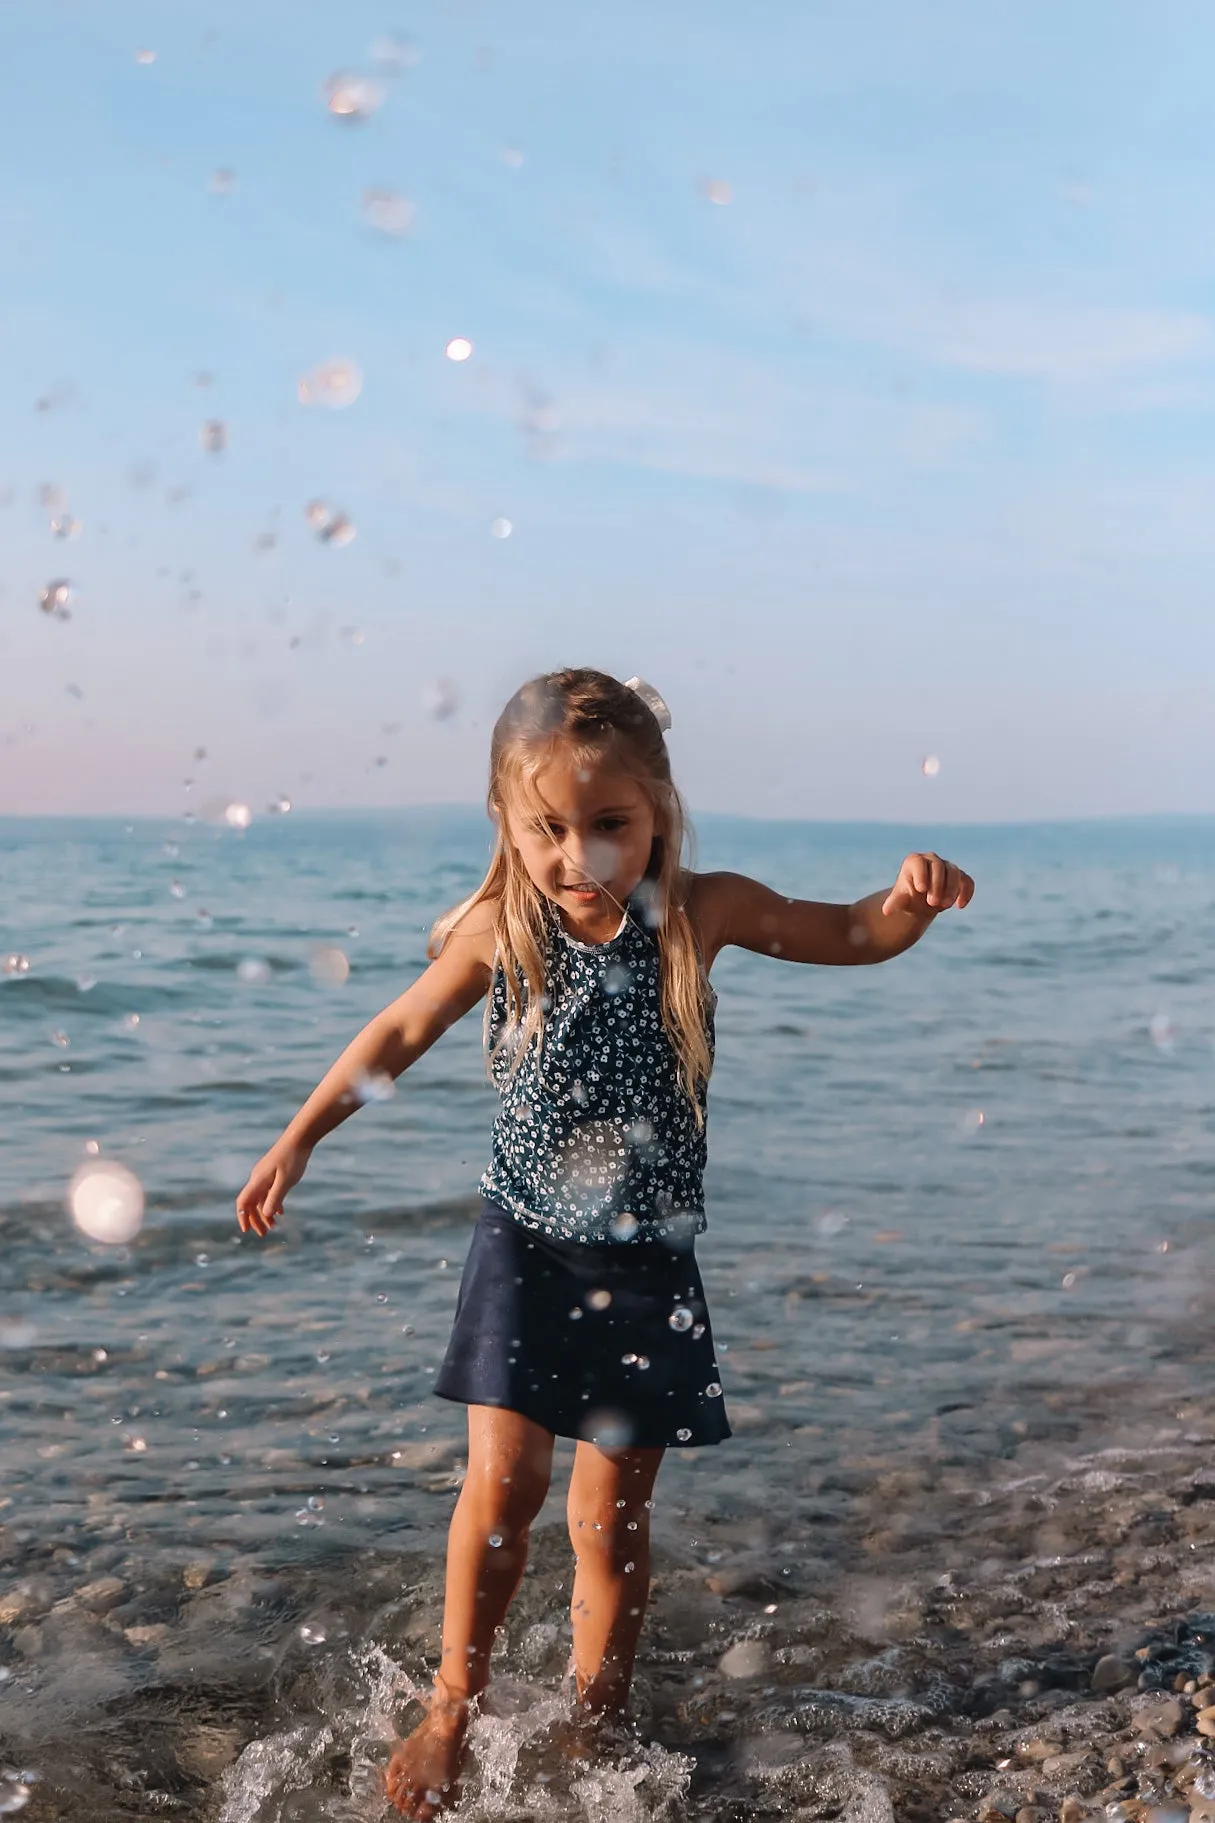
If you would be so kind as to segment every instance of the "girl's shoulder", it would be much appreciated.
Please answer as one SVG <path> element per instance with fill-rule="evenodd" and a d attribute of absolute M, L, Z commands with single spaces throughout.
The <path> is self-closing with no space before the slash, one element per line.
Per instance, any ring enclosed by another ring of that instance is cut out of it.
<path fill-rule="evenodd" d="M 442 920 L 436 928 L 436 954 L 462 953 L 490 970 L 494 966 L 496 941 L 495 933 L 498 904 L 494 898 L 479 898 Z"/>
<path fill-rule="evenodd" d="M 734 903 L 739 876 L 726 873 L 700 873 L 684 870 L 680 877 L 678 889 L 681 904 L 689 920 L 707 974 L 717 954 L 727 941 L 731 908 Z"/>

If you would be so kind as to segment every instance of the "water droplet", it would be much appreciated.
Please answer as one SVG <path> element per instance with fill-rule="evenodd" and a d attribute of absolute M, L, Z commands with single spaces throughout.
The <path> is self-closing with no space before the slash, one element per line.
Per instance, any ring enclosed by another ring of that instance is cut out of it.
<path fill-rule="evenodd" d="M 1149 1034 L 1154 1044 L 1160 1049 L 1166 1051 L 1173 1049 L 1176 1033 L 1176 1029 L 1169 1015 L 1162 1012 L 1154 1015 L 1149 1022 Z"/>
<path fill-rule="evenodd" d="M 59 1048 L 65 1049 L 70 1048 L 70 1038 L 65 1032 L 59 1029 L 56 1029 L 51 1032 L 50 1037 L 52 1044 Z"/>
<path fill-rule="evenodd" d="M 153 65 L 157 59 L 157 52 L 151 49 L 141 48 L 135 52 L 135 60 L 138 65 L 145 66 Z"/>
<path fill-rule="evenodd" d="M 348 959 L 340 948 L 330 945 L 318 945 L 312 950 L 309 967 L 314 981 L 323 986 L 342 986 L 348 978 L 350 970 Z"/>
<path fill-rule="evenodd" d="M 501 148 L 499 155 L 502 162 L 512 169 L 520 169 L 524 162 L 525 155 L 519 147 L 512 145 L 508 145 Z"/>
<path fill-rule="evenodd" d="M 587 1293 L 585 1301 L 588 1308 L 595 1311 L 604 1311 L 612 1304 L 612 1293 L 606 1289 L 596 1288 Z"/>
<path fill-rule="evenodd" d="M 334 409 L 342 409 L 353 403 L 361 394 L 363 387 L 363 375 L 357 364 L 347 358 L 333 358 L 320 363 L 308 371 L 298 382 L 297 391 L 300 402 L 305 405 L 318 405 Z"/>
<path fill-rule="evenodd" d="M 226 805 L 224 811 L 224 821 L 231 828 L 242 830 L 249 828 L 253 819 L 253 814 L 249 805 L 239 801 L 233 801 Z"/>
<path fill-rule="evenodd" d="M 633 1239 L 638 1231 L 640 1224 L 636 1216 L 630 1213 L 622 1212 L 612 1219 L 609 1226 L 613 1239 L 620 1242 L 627 1242 Z"/>
<path fill-rule="evenodd" d="M 497 1532 L 492 1532 L 488 1535 L 487 1542 L 490 1547 L 496 1549 L 501 1547 L 503 1543 L 503 1538 L 501 1534 Z"/>
<path fill-rule="evenodd" d="M 719 1398 L 722 1394 L 722 1387 L 720 1383 L 713 1381 L 706 1386 L 705 1391 L 706 1396 L 710 1398 Z"/>
<path fill-rule="evenodd" d="M 73 595 L 73 585 L 67 580 L 62 578 L 51 581 L 40 591 L 39 604 L 42 612 L 61 620 L 70 619 L 70 605 Z"/>
<path fill-rule="evenodd" d="M 312 500 L 305 508 L 305 517 L 320 541 L 339 548 L 351 542 L 356 535 L 356 529 L 346 514 L 337 510 L 320 500 Z"/>
<path fill-rule="evenodd" d="M 226 168 L 220 168 L 213 173 L 210 183 L 211 194 L 222 197 L 232 194 L 236 186 L 236 174 L 233 170 Z"/>
<path fill-rule="evenodd" d="M 386 1102 L 392 1099 L 396 1092 L 396 1085 L 392 1076 L 384 1071 L 372 1071 L 357 1077 L 352 1085 L 352 1091 L 361 1104 Z"/>
<path fill-rule="evenodd" d="M 924 777 L 935 778 L 940 773 L 940 759 L 934 755 L 929 755 L 924 757 L 921 763 L 921 770 Z"/>
<path fill-rule="evenodd" d="M 636 1363 L 639 1369 L 643 1371 L 650 1367 L 650 1360 L 648 1356 L 639 1354 L 636 1358 Z"/>
<path fill-rule="evenodd" d="M 634 1433 L 633 1421 L 623 1412 L 606 1408 L 588 1412 L 580 1427 L 579 1435 L 605 1449 L 626 1448 L 631 1443 Z"/>
<path fill-rule="evenodd" d="M 436 720 L 447 720 L 455 714 L 460 703 L 454 683 L 446 678 L 435 678 L 427 687 L 424 700 L 427 712 Z"/>
<path fill-rule="evenodd" d="M 201 447 L 206 453 L 217 454 L 223 453 L 227 446 L 227 428 L 222 420 L 212 419 L 204 422 L 199 434 Z"/>
<path fill-rule="evenodd" d="M 75 1173 L 69 1186 L 68 1206 L 73 1219 L 81 1232 L 98 1241 L 118 1245 L 128 1242 L 137 1234 L 142 1224 L 144 1209 L 144 1194 L 141 1184 L 133 1172 L 116 1161 L 84 1163 Z"/>
<path fill-rule="evenodd" d="M 268 814 L 279 815 L 284 815 L 290 812 L 292 808 L 292 801 L 283 794 L 270 801 L 267 807 Z"/>
<path fill-rule="evenodd" d="M 422 61 L 422 52 L 415 42 L 400 34 L 389 32 L 378 35 L 370 47 L 371 60 L 388 75 L 398 75 L 408 68 L 416 67 Z"/>
<path fill-rule="evenodd" d="M 236 966 L 237 979 L 244 985 L 263 985 L 271 979 L 271 967 L 265 959 L 254 957 L 245 957 Z"/>
<path fill-rule="evenodd" d="M 513 531 L 512 521 L 504 517 L 497 517 L 491 522 L 490 529 L 492 536 L 500 540 L 504 540 L 510 537 Z"/>
<path fill-rule="evenodd" d="M 134 1012 L 124 1015 L 121 1022 L 122 1028 L 128 1031 L 135 1031 L 140 1026 L 141 1020 L 139 1014 Z"/>
<path fill-rule="evenodd" d="M 688 1428 L 682 1427 L 676 1430 L 677 1441 L 684 1442 L 690 1441 L 693 1432 Z"/>
<path fill-rule="evenodd" d="M 362 192 L 361 207 L 364 221 L 378 232 L 388 236 L 401 237 L 408 233 L 413 224 L 414 206 L 403 194 L 388 188 L 368 188 Z"/>
<path fill-rule="evenodd" d="M 1070 1290 L 1075 1287 L 1077 1280 L 1077 1274 L 1074 1272 L 1068 1272 L 1061 1278 L 1061 1288 L 1065 1290 Z"/>
<path fill-rule="evenodd" d="M 985 1112 L 981 1109 L 968 1109 L 962 1119 L 962 1127 L 964 1132 L 973 1133 L 978 1131 L 985 1126 Z"/>
<path fill-rule="evenodd" d="M 326 1643 L 327 1634 L 322 1626 L 311 1623 L 302 1623 L 299 1628 L 300 1639 L 307 1645 L 314 1646 Z"/>
<path fill-rule="evenodd" d="M 0 965 L 0 972 L 7 976 L 15 976 L 29 973 L 30 963 L 28 956 L 18 953 L 9 953 L 3 957 L 3 961 Z"/>
<path fill-rule="evenodd" d="M 383 105 L 384 91 L 381 85 L 373 80 L 348 72 L 337 72 L 326 81 L 323 90 L 325 104 L 332 117 L 344 120 L 355 121 L 368 119 Z"/>
<path fill-rule="evenodd" d="M 633 983 L 633 975 L 631 969 L 623 963 L 611 963 L 605 968 L 602 979 L 604 992 L 610 997 L 616 997 L 628 991 Z"/>
<path fill-rule="evenodd" d="M 705 1333 L 705 1325 L 702 1323 L 695 1323 L 691 1332 L 693 1341 L 700 1339 Z"/>
<path fill-rule="evenodd" d="M 677 1306 L 672 1311 L 668 1319 L 669 1327 L 674 1331 L 681 1333 L 691 1330 L 693 1323 L 693 1316 L 691 1311 L 682 1306 Z"/>
<path fill-rule="evenodd" d="M 722 206 L 728 205 L 732 200 L 732 187 L 728 181 L 707 179 L 700 184 L 701 194 L 709 201 L 715 205 Z"/>
<path fill-rule="evenodd" d="M 56 539 L 63 540 L 74 539 L 80 535 L 82 528 L 81 522 L 75 517 L 69 513 L 64 513 L 51 519 L 50 524 L 51 533 Z"/>
<path fill-rule="evenodd" d="M 638 1356 L 632 1352 L 627 1352 L 621 1358 L 623 1365 L 635 1365 L 638 1360 Z"/>
<path fill-rule="evenodd" d="M 466 337 L 458 336 L 448 340 L 445 347 L 445 355 L 451 361 L 459 363 L 468 360 L 473 352 L 473 342 Z"/>

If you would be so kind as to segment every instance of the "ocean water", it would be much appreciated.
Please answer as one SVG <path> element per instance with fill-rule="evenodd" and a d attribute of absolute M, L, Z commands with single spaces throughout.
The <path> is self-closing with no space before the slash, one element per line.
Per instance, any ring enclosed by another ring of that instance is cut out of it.
<path fill-rule="evenodd" d="M 974 904 L 942 917 L 914 950 L 878 968 L 813 969 L 729 950 L 717 961 L 718 1061 L 710 1093 L 709 1229 L 699 1248 L 736 1436 L 719 1450 L 671 1453 L 657 1485 L 654 1601 L 639 1664 L 636 1738 L 587 1763 L 557 1749 L 570 1565 L 558 1471 L 475 1743 L 462 1817 L 949 1817 L 964 1799 L 985 1714 L 1009 1711 L 975 1654 L 1094 1654 L 1133 1613 L 1079 1535 L 1107 1523 L 1115 1490 L 1203 1467 L 1215 1384 L 1215 821 L 1189 819 L 949 830 L 703 820 L 698 862 L 748 872 L 791 894 L 847 900 L 889 884 L 909 848 L 935 846 L 976 876 Z M 231 1205 L 246 1174 L 349 1038 L 421 968 L 429 922 L 480 878 L 489 836 L 476 812 L 258 816 L 247 830 L 184 821 L 0 820 L 0 960 L 0 1043 L 0 1811 L 116 1818 L 170 1811 L 228 1822 L 384 1815 L 376 1781 L 392 1734 L 437 1659 L 443 1539 L 462 1470 L 462 1412 L 433 1398 L 494 1113 L 475 1013 L 321 1146 L 271 1237 L 241 1235 Z M 126 1246 L 90 1241 L 64 1201 L 72 1174 L 92 1155 L 128 1166 L 147 1199 L 142 1227 Z M 999 1621 L 942 1618 L 940 1590 L 1014 1582 L 1045 1560 L 1079 1564 L 1071 1597 L 1021 1591 Z M 1204 1587 L 1154 1586 L 1148 1545 L 1133 1562 L 1147 1613 Z"/>

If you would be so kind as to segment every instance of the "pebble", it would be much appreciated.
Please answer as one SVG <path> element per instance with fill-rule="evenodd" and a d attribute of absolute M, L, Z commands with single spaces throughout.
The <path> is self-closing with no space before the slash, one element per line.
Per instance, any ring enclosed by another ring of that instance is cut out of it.
<path fill-rule="evenodd" d="M 1059 1823 L 1082 1823 L 1090 1814 L 1089 1807 L 1085 1800 L 1075 1794 L 1068 1794 L 1062 1801 L 1059 1812 Z"/>
<path fill-rule="evenodd" d="M 724 1676 L 734 1679 L 745 1679 L 761 1675 L 767 1670 L 770 1663 L 770 1652 L 762 1640 L 743 1640 L 728 1648 L 718 1662 L 718 1669 Z"/>
<path fill-rule="evenodd" d="M 706 1577 L 706 1586 L 712 1593 L 724 1596 L 744 1594 L 757 1597 L 778 1592 L 778 1585 L 766 1564 L 742 1561 L 720 1567 Z"/>
<path fill-rule="evenodd" d="M 137 1648 L 158 1643 L 169 1633 L 170 1629 L 167 1623 L 153 1623 L 133 1626 L 122 1629 L 124 1636 L 131 1645 Z"/>
<path fill-rule="evenodd" d="M 212 1560 L 198 1560 L 187 1565 L 183 1571 L 183 1582 L 186 1589 L 197 1590 L 205 1587 L 215 1567 Z"/>
<path fill-rule="evenodd" d="M 1106 1654 L 1098 1659 L 1093 1671 L 1091 1685 L 1093 1690 L 1102 1693 L 1117 1691 L 1137 1681 L 1138 1672 L 1122 1658 L 1114 1654 Z"/>
<path fill-rule="evenodd" d="M 1035 1738 L 1019 1744 L 1018 1751 L 1022 1758 L 1032 1761 L 1043 1761 L 1060 1755 L 1063 1750 L 1062 1741 Z"/>
<path fill-rule="evenodd" d="M 77 1599 L 87 1606 L 95 1608 L 108 1608 L 116 1604 L 120 1597 L 126 1593 L 126 1585 L 122 1579 L 114 1576 L 106 1576 L 81 1586 L 75 1591 Z"/>
<path fill-rule="evenodd" d="M 1055 1779 L 1080 1767 L 1089 1757 L 1088 1750 L 1057 1754 L 1049 1757 L 1042 1762 L 1042 1772 L 1048 1779 Z"/>
<path fill-rule="evenodd" d="M 1209 1706 L 1199 1711 L 1197 1717 L 1197 1728 L 1199 1733 L 1209 1738 L 1215 1738 L 1215 1706 Z"/>
<path fill-rule="evenodd" d="M 1176 1735 L 1181 1727 L 1183 1718 L 1183 1706 L 1175 1696 L 1159 1696 L 1137 1704 L 1133 1711 L 1134 1724 L 1139 1728 L 1152 1728 L 1162 1737 L 1170 1738 Z"/>
<path fill-rule="evenodd" d="M 203 1724 L 176 1748 L 177 1759 L 186 1769 L 197 1777 L 208 1781 L 216 1779 L 238 1756 L 243 1738 L 240 1729 Z"/>
<path fill-rule="evenodd" d="M 1021 1808 L 1021 1799 L 1018 1793 L 1006 1790 L 997 1790 L 988 1794 L 984 1800 L 979 1812 L 980 1823 L 1008 1823 L 1008 1819 L 1014 1819 Z"/>

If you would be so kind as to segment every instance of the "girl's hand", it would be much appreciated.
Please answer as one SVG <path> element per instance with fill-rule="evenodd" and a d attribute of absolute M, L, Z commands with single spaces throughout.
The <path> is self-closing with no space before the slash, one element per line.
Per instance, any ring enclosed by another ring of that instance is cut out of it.
<path fill-rule="evenodd" d="M 236 1213 L 241 1230 L 263 1236 L 274 1226 L 287 1193 L 303 1176 L 311 1155 L 312 1148 L 280 1141 L 257 1162 L 236 1201 Z"/>
<path fill-rule="evenodd" d="M 921 917 L 929 917 L 954 906 L 964 908 L 973 897 L 975 886 L 973 879 L 961 869 L 932 852 L 909 854 L 902 864 L 897 881 L 882 905 L 882 913 L 910 912 Z"/>

